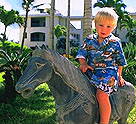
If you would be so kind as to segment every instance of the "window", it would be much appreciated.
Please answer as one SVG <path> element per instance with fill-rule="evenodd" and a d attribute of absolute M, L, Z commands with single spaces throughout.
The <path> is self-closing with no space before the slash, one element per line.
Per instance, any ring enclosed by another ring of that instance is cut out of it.
<path fill-rule="evenodd" d="M 32 18 L 31 19 L 31 27 L 45 27 L 45 17 L 34 17 Z"/>
<path fill-rule="evenodd" d="M 80 39 L 80 35 L 78 34 L 70 34 L 71 37 L 70 38 L 71 44 L 69 44 L 73 47 L 75 47 L 79 46 Z"/>
<path fill-rule="evenodd" d="M 45 41 L 45 33 L 39 32 L 34 32 L 36 33 L 31 33 L 31 42 L 36 42 L 40 41 L 43 42 Z"/>

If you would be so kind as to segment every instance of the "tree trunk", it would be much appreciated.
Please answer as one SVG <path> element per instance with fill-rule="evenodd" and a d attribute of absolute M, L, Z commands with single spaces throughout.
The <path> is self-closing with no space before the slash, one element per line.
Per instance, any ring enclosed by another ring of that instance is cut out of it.
<path fill-rule="evenodd" d="M 49 48 L 53 50 L 54 50 L 54 19 L 55 5 L 55 0 L 51 0 L 51 5 L 50 18 L 50 32 L 49 36 L 50 36 L 48 43 Z"/>
<path fill-rule="evenodd" d="M 66 44 L 66 53 L 67 57 L 69 57 L 69 53 L 70 45 L 70 0 L 68 0 L 68 9 L 67 22 L 67 31 Z"/>
<path fill-rule="evenodd" d="M 27 23 L 28 14 L 29 10 L 28 9 L 26 10 L 25 23 L 24 28 L 22 41 L 21 45 L 21 49 L 20 51 L 22 54 L 24 43 L 26 33 Z"/>
<path fill-rule="evenodd" d="M 84 12 L 83 25 L 83 41 L 85 38 L 86 37 L 90 34 L 92 33 L 92 0 L 84 0 Z"/>
<path fill-rule="evenodd" d="M 3 47 L 1 48 L 4 48 L 4 44 L 6 39 L 6 32 L 7 26 L 5 26 L 5 30 L 4 31 L 2 41 L 1 39 Z"/>
<path fill-rule="evenodd" d="M 6 74 L 2 77 L 6 80 L 4 81 L 5 83 L 5 100 L 10 100 L 10 101 L 14 100 L 16 95 L 15 86 L 14 86 L 12 77 L 11 72 L 12 71 L 8 70 L 4 73 Z"/>
<path fill-rule="evenodd" d="M 14 78 L 14 86 L 15 86 L 21 76 L 21 70 L 17 69 L 16 68 L 13 72 L 14 76 L 13 74 Z"/>

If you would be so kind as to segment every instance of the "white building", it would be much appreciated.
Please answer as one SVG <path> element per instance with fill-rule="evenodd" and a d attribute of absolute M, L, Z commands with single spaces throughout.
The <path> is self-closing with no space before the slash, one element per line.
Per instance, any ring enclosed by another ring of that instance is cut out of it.
<path fill-rule="evenodd" d="M 24 44 L 25 45 L 32 48 L 33 47 L 34 47 L 38 44 L 40 47 L 43 44 L 48 45 L 49 33 L 50 31 L 49 26 L 49 16 L 50 18 L 49 14 L 45 13 L 41 13 L 37 14 L 29 14 L 27 24 L 26 34 Z M 72 23 L 73 21 L 79 23 L 78 21 L 80 21 L 81 25 L 80 24 L 80 29 L 78 29 L 71 24 L 70 27 L 70 36 L 71 40 L 75 40 L 73 41 L 81 43 L 82 41 L 82 34 L 83 30 L 82 25 L 82 21 L 83 17 L 78 16 L 75 16 L 71 17 L 71 19 Z M 56 26 L 58 24 L 62 25 L 66 27 L 67 21 L 67 17 L 62 15 L 63 14 L 58 13 L 56 15 L 55 13 L 54 26 Z M 20 41 L 22 41 L 23 31 L 23 27 L 21 27 L 20 30 Z M 57 40 L 55 36 L 55 44 L 56 42 Z M 55 46 L 57 45 L 53 45 Z"/>
<path fill-rule="evenodd" d="M 40 47 L 43 44 L 48 45 L 49 33 L 49 14 L 45 13 L 41 13 L 37 14 L 29 14 L 27 24 L 26 35 L 24 45 L 25 45 L 32 48 L 33 47 L 34 47 L 38 44 Z M 79 42 L 80 45 L 82 43 L 83 29 L 83 25 L 82 27 L 83 21 L 83 16 L 71 16 L 70 18 L 71 22 L 70 29 L 70 36 L 71 40 L 74 40 L 75 42 Z M 65 26 L 66 26 L 67 21 L 67 17 L 62 15 L 63 14 L 57 13 L 56 12 L 54 22 L 54 26 L 56 26 L 58 24 Z M 127 42 L 127 38 L 126 40 L 125 36 L 127 32 L 124 28 L 122 31 L 118 30 L 119 37 L 120 37 L 123 42 Z M 23 31 L 23 27 L 21 27 L 20 30 L 20 40 L 18 41 L 22 41 Z M 136 13 L 132 13 L 130 14 L 135 20 L 136 18 Z M 55 36 L 55 44 L 57 40 Z M 74 26 L 77 25 L 79 26 Z M 53 45 L 55 46 L 57 45 Z"/>

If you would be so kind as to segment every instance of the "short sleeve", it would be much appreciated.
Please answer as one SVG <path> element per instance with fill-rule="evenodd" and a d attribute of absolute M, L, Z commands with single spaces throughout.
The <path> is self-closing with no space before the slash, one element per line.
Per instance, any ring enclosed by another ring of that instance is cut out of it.
<path fill-rule="evenodd" d="M 88 39 L 87 37 L 84 41 L 84 42 L 81 46 L 77 53 L 77 55 L 75 59 L 78 60 L 76 59 L 82 58 L 87 59 L 87 48 L 86 50 L 87 46 Z"/>
<path fill-rule="evenodd" d="M 117 54 L 116 59 L 116 63 L 120 66 L 128 65 L 127 64 L 127 60 L 126 62 L 125 56 L 123 51 L 122 46 L 120 41 L 115 42 L 117 43 L 116 50 Z"/>

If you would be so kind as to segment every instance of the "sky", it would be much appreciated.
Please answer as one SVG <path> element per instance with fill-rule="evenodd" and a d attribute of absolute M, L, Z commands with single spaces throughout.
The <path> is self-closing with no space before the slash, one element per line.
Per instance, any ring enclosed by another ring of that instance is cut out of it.
<path fill-rule="evenodd" d="M 9 11 L 9 10 L 14 9 L 14 10 L 18 10 L 20 14 L 24 14 L 25 12 L 22 8 L 21 6 L 22 0 L 0 0 L 0 5 L 3 5 L 5 9 Z M 70 15 L 73 16 L 83 16 L 84 2 L 84 0 L 71 0 L 71 6 Z M 19 26 L 18 28 L 17 24 L 13 24 L 15 25 L 8 26 L 7 32 L 6 34 L 8 38 L 8 40 L 12 40 L 16 42 L 19 40 Z M 55 9 L 59 11 L 62 15 L 66 16 L 67 14 L 67 1 L 69 0 L 55 0 Z M 136 6 L 135 4 L 136 0 L 123 0 L 123 2 L 127 5 L 126 10 L 127 11 L 132 13 L 136 12 Z M 43 3 L 47 3 L 43 6 L 40 7 L 42 8 L 50 8 L 50 5 L 49 4 L 51 0 L 35 0 L 34 4 L 37 5 Z M 95 17 L 95 15 L 97 12 L 99 8 L 97 7 L 92 9 L 92 13 Z M 0 24 L 0 33 L 3 33 L 4 31 L 4 26 L 1 22 Z M 96 0 L 92 0 L 92 5 L 98 1 Z M 35 13 L 35 11 L 30 11 L 30 13 Z"/>

